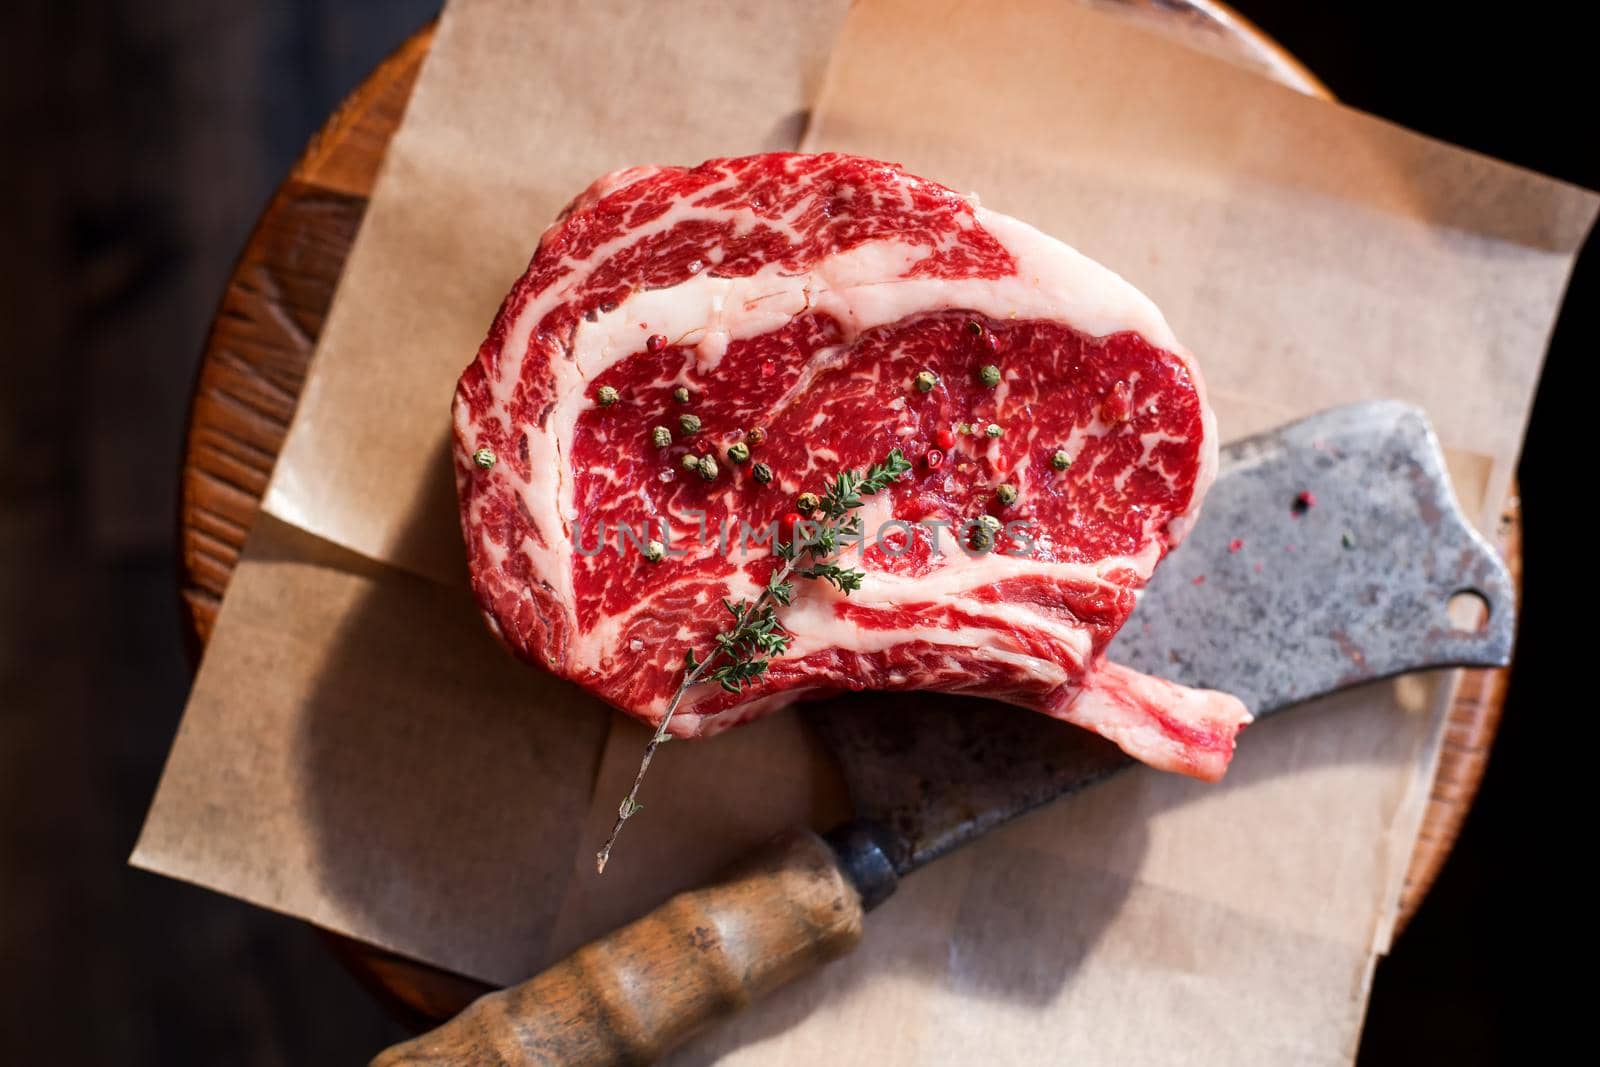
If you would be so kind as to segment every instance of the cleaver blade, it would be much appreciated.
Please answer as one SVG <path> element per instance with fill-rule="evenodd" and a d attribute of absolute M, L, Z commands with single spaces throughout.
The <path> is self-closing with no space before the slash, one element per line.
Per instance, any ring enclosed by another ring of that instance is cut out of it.
<path fill-rule="evenodd" d="M 1464 518 L 1452 493 L 1440 445 L 1420 409 L 1384 400 L 1337 408 L 1222 448 L 1219 475 L 1188 538 L 1164 560 L 1107 655 L 1110 660 L 1185 685 L 1223 690 L 1238 695 L 1257 718 L 1341 689 L 1419 669 L 1509 664 L 1515 627 L 1515 587 L 1498 555 Z M 839 762 L 858 819 L 873 827 L 874 843 L 902 875 L 1017 815 L 1133 764 L 1113 744 L 1076 726 L 982 699 L 914 693 L 865 694 L 817 704 L 806 711 Z M 1463 629 L 1452 622 L 1450 604 L 1463 594 L 1480 602 L 1481 623 Z"/>

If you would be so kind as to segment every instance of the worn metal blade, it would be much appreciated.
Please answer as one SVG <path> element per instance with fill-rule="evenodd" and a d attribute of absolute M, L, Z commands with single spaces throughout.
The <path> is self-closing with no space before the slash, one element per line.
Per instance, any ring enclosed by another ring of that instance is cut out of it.
<path fill-rule="evenodd" d="M 1515 624 L 1514 585 L 1495 551 L 1466 523 L 1452 494 L 1438 443 L 1421 410 L 1400 403 L 1376 402 L 1335 409 L 1224 448 L 1220 475 L 1188 540 L 1163 563 L 1108 655 L 1114 661 L 1181 683 L 1232 691 L 1258 716 L 1343 688 L 1417 669 L 1457 666 L 1500 666 L 1509 663 Z M 1131 762 L 1114 746 L 1091 733 L 1047 717 L 981 699 L 920 693 L 875 693 L 816 704 L 809 712 L 840 763 L 859 817 L 879 822 L 900 839 L 892 859 L 902 874 L 1025 811 L 1104 777 Z M 1476 628 L 1454 626 L 1447 605 L 1462 592 L 1481 598 L 1488 615 Z"/>

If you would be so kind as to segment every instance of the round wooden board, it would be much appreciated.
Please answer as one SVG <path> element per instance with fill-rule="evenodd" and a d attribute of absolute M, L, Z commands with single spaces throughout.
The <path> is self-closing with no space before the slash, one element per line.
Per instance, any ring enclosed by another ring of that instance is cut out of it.
<path fill-rule="evenodd" d="M 389 141 L 395 132 L 434 33 L 431 25 L 414 36 L 372 73 L 325 124 L 268 205 L 235 267 L 211 328 L 192 398 L 181 483 L 180 580 L 188 632 L 196 658 L 211 629 L 294 412 L 310 359 Z M 1509 671 L 1467 671 L 1448 718 L 1438 770 L 1404 888 L 1400 911 L 1401 926 L 1414 914 L 1446 858 L 1477 790 L 1500 717 Z M 1318 80 L 1260 31 L 1221 4 L 1164 0 L 1101 0 L 1199 46 L 1270 74 L 1306 93 L 1329 96 Z M 403 1017 L 419 1024 L 453 1015 L 488 987 L 334 934 L 329 945 L 373 993 Z M 1520 581 L 1519 523 L 1512 501 L 1499 531 L 1501 550 Z"/>

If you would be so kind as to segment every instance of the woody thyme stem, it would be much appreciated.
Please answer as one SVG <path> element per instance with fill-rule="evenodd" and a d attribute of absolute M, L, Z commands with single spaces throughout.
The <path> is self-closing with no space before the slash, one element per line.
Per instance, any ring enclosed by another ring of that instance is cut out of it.
<path fill-rule="evenodd" d="M 720 643 L 708 656 L 692 669 L 688 670 L 668 704 L 661 720 L 646 747 L 629 793 L 619 806 L 616 820 L 608 837 L 596 856 L 597 873 L 603 873 L 618 835 L 626 821 L 643 808 L 637 801 L 638 794 L 657 748 L 668 739 L 668 728 L 687 691 L 700 681 L 709 666 L 726 651 Z M 752 615 L 771 607 L 775 598 L 769 586 L 757 599 L 751 611 Z M 796 568 L 796 562 L 789 559 L 777 573 L 773 581 L 780 584 L 786 582 Z"/>
<path fill-rule="evenodd" d="M 826 493 L 817 503 L 825 519 L 802 540 L 798 528 L 790 541 L 776 543 L 775 550 L 784 562 L 753 603 L 736 605 L 724 599 L 723 605 L 734 617 L 735 627 L 717 634 L 712 651 L 702 660 L 697 660 L 691 648 L 685 655 L 686 670 L 644 752 L 631 789 L 619 807 L 610 835 L 596 855 L 597 872 L 603 873 L 622 826 L 643 807 L 636 799 L 657 748 L 669 738 L 668 727 L 689 689 L 700 682 L 720 657 L 732 661 L 710 672 L 710 678 L 735 695 L 765 672 L 771 657 L 784 654 L 792 638 L 776 617 L 776 606 L 789 606 L 795 594 L 790 580 L 794 575 L 828 582 L 845 595 L 860 587 L 864 574 L 827 561 L 838 552 L 840 535 L 860 535 L 860 520 L 853 514 L 863 506 L 862 496 L 876 495 L 911 469 L 901 450 L 894 448 L 882 463 L 871 466 L 865 474 L 848 469 L 826 484 Z M 802 570 L 799 565 L 803 558 L 813 564 Z"/>

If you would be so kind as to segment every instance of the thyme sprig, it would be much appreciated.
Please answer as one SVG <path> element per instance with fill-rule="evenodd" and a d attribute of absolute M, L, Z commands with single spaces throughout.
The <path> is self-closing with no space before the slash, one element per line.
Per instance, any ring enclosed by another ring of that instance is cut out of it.
<path fill-rule="evenodd" d="M 731 627 L 717 634 L 703 660 L 690 647 L 684 653 L 684 674 L 643 754 L 632 788 L 620 805 L 611 833 L 596 855 L 597 872 L 603 872 L 623 825 L 643 808 L 636 798 L 657 748 L 671 738 L 667 728 L 690 688 L 703 681 L 714 682 L 733 695 L 765 675 L 771 660 L 787 652 L 793 637 L 777 617 L 777 608 L 791 605 L 795 596 L 794 577 L 825 581 L 846 595 L 860 588 L 865 573 L 838 565 L 834 558 L 842 540 L 859 540 L 862 528 L 859 511 L 865 497 L 880 493 L 912 468 L 898 447 L 864 473 L 846 469 L 825 485 L 825 492 L 819 499 L 819 521 L 797 525 L 790 540 L 775 543 L 774 552 L 783 561 L 754 602 L 721 600 L 732 621 Z"/>

